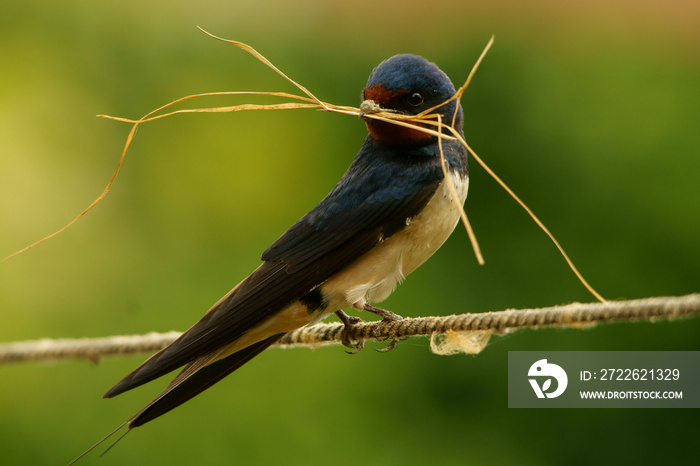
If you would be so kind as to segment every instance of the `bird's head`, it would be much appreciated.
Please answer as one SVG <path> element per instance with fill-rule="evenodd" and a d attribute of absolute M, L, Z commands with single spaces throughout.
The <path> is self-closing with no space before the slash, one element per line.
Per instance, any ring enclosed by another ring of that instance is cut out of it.
<path fill-rule="evenodd" d="M 401 54 L 392 57 L 382 62 L 372 71 L 362 95 L 361 116 L 382 111 L 394 112 L 409 115 L 415 115 L 438 105 L 452 97 L 456 91 L 449 78 L 433 63 L 419 56 L 408 54 Z M 433 143 L 437 138 L 421 131 L 369 118 L 364 119 L 372 137 L 380 144 L 399 147 L 415 147 Z M 455 112 L 458 112 L 455 121 L 455 129 L 462 130 L 462 108 L 455 99 L 448 103 L 435 109 L 431 113 L 442 114 L 442 121 L 446 124 L 451 124 Z"/>

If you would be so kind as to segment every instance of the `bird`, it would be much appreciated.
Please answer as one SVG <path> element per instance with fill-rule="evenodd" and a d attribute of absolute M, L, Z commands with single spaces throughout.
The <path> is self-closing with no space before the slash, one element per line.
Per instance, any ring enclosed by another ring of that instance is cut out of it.
<path fill-rule="evenodd" d="M 456 91 L 448 76 L 433 63 L 417 55 L 399 54 L 381 62 L 371 73 L 362 94 L 360 117 L 364 119 L 368 133 L 359 151 L 347 170 L 329 194 L 274 242 L 262 255 L 262 263 L 220 300 L 197 322 L 172 343 L 149 358 L 110 389 L 103 398 L 110 398 L 182 368 L 166 388 L 127 422 L 129 429 L 140 426 L 170 411 L 223 379 L 291 331 L 313 324 L 335 313 L 345 325 L 345 330 L 360 319 L 346 314 L 343 309 L 365 310 L 380 316 L 383 323 L 402 318 L 396 314 L 373 305 L 386 299 L 404 278 L 432 256 L 451 234 L 460 219 L 460 207 L 466 200 L 469 179 L 466 148 L 457 141 L 367 116 L 382 111 L 414 116 L 431 108 L 463 136 L 463 110 L 455 96 Z M 441 164 L 441 149 L 447 165 L 445 173 Z M 454 189 L 449 189 L 444 176 L 448 176 Z M 344 337 L 344 345 L 354 345 Z M 361 342 L 353 347 L 361 350 Z"/>

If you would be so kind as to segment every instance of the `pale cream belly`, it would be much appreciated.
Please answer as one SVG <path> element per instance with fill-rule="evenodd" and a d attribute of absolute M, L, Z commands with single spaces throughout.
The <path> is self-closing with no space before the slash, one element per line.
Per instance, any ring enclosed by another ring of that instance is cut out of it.
<path fill-rule="evenodd" d="M 460 213 L 449 192 L 447 185 L 443 182 L 421 213 L 414 218 L 403 230 L 391 236 L 344 270 L 332 277 L 321 286 L 324 297 L 329 300 L 328 313 L 318 318 L 322 318 L 330 313 L 342 308 L 349 307 L 362 308 L 366 302 L 380 302 L 387 298 L 404 278 L 432 256 L 451 234 L 459 221 Z M 464 179 L 452 173 L 451 179 L 457 193 L 460 206 L 465 202 L 468 188 L 468 179 Z"/>
<path fill-rule="evenodd" d="M 452 199 L 446 184 L 443 182 L 421 213 L 411 220 L 404 229 L 385 240 L 341 272 L 332 277 L 320 286 L 323 295 L 327 305 L 322 312 L 309 312 L 306 306 L 297 301 L 281 311 L 271 318 L 252 329 L 217 354 L 214 361 L 223 358 L 270 336 L 295 330 L 304 326 L 313 324 L 342 308 L 353 307 L 361 310 L 366 302 L 381 302 L 389 296 L 403 279 L 429 258 L 448 238 L 459 221 L 460 213 Z M 467 194 L 468 182 L 453 174 L 451 178 L 459 198 L 460 205 L 464 204 Z"/>

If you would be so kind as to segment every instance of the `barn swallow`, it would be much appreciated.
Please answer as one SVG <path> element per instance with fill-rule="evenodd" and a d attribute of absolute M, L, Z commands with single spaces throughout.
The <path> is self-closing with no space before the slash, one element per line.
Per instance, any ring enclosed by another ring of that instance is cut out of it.
<path fill-rule="evenodd" d="M 335 312 L 347 327 L 357 319 L 349 317 L 341 309 L 367 310 L 381 316 L 384 322 L 401 317 L 372 305 L 387 298 L 402 280 L 430 257 L 444 242 L 455 228 L 460 216 L 444 178 L 437 135 L 365 117 L 369 112 L 388 111 L 411 115 L 433 108 L 462 135 L 463 111 L 456 98 L 446 103 L 456 92 L 447 76 L 434 64 L 419 56 L 403 54 L 385 60 L 373 70 L 363 91 L 361 108 L 369 134 L 349 168 L 329 194 L 314 208 L 277 239 L 262 255 L 262 264 L 213 306 L 202 318 L 175 341 L 147 360 L 108 391 L 103 397 L 110 398 L 185 366 L 164 391 L 128 421 L 129 428 L 137 427 L 166 413 L 205 390 L 253 358 L 288 332 L 317 322 Z M 468 187 L 467 151 L 458 141 L 442 139 L 442 148 L 448 167 L 447 172 L 462 205 L 465 201 Z"/>

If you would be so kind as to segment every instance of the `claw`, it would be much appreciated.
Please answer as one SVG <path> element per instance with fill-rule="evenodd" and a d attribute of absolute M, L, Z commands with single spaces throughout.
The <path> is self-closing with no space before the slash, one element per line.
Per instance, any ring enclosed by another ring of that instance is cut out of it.
<path fill-rule="evenodd" d="M 381 329 L 388 323 L 394 321 L 402 320 L 403 317 L 390 311 L 365 303 L 363 309 L 373 313 L 382 317 L 382 320 L 377 324 L 373 330 L 373 334 L 376 338 L 380 333 Z M 376 351 L 383 353 L 390 351 L 396 347 L 400 339 L 395 338 L 384 348 L 375 348 Z M 377 341 L 383 341 L 387 338 L 381 339 L 377 338 Z"/>
<path fill-rule="evenodd" d="M 347 344 L 344 340 L 343 345 L 350 348 L 355 348 L 351 351 L 344 351 L 348 354 L 353 355 L 351 354 L 356 354 L 358 353 L 364 348 L 365 342 L 364 340 L 361 340 L 354 344 L 348 341 Z"/>
<path fill-rule="evenodd" d="M 381 353 L 385 353 L 390 351 L 395 348 L 398 344 L 400 340 L 401 339 L 392 339 L 386 347 L 382 348 L 375 348 L 376 351 Z"/>
<path fill-rule="evenodd" d="M 350 316 L 341 310 L 337 310 L 336 314 L 344 325 L 343 333 L 341 343 L 348 348 L 353 350 L 345 352 L 349 354 L 355 354 L 362 350 L 365 345 L 365 341 L 361 340 L 354 344 L 349 338 L 349 331 L 351 326 L 364 321 L 360 317 Z M 401 320 L 404 318 L 390 311 L 365 303 L 363 309 L 382 317 L 373 330 L 373 334 L 378 341 L 385 341 L 387 338 L 382 339 L 378 338 L 383 326 L 390 322 Z M 395 348 L 401 339 L 393 338 L 385 348 L 375 348 L 376 351 L 383 353 L 390 351 Z"/>
<path fill-rule="evenodd" d="M 341 310 L 337 310 L 336 314 L 344 325 L 343 333 L 342 337 L 341 342 L 344 346 L 352 349 L 352 351 L 346 351 L 347 354 L 356 354 L 364 348 L 365 342 L 363 339 L 354 344 L 349 338 L 349 330 L 351 326 L 364 321 L 360 317 L 350 316 Z"/>

